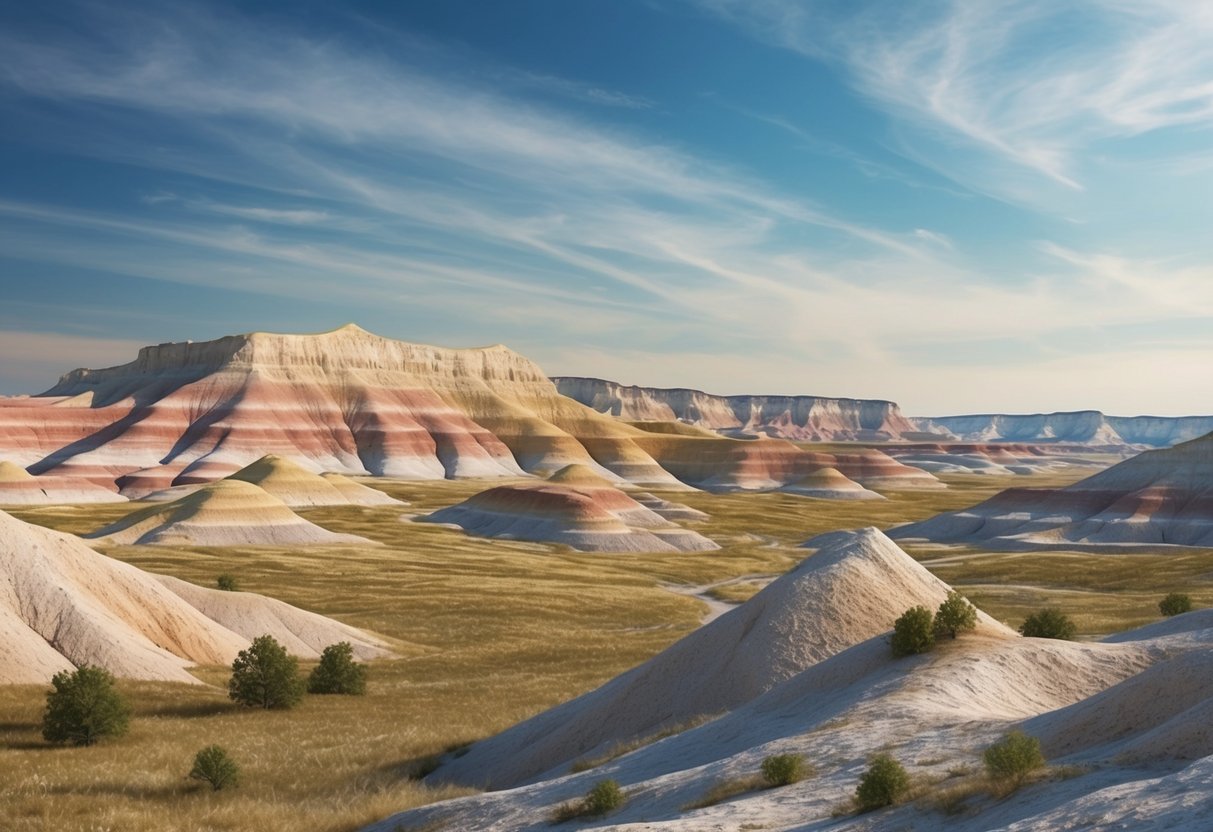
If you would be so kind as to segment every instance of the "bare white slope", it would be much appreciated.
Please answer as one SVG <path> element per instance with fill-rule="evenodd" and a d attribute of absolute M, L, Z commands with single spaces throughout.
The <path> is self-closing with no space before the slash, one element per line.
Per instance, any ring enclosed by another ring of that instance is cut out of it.
<path fill-rule="evenodd" d="M 359 544 L 372 545 L 372 541 L 357 536 L 333 533 L 314 524 L 295 514 L 280 500 L 253 484 L 237 480 L 224 479 L 210 484 L 171 502 L 139 510 L 87 536 L 119 544 L 188 544 L 212 546 L 327 544 Z"/>
<path fill-rule="evenodd" d="M 747 603 L 711 622 L 651 660 L 599 688 L 480 743 L 435 773 L 435 780 L 504 787 L 526 782 L 581 757 L 599 753 L 611 744 L 696 717 L 733 709 L 824 659 L 887 630 L 908 607 L 922 603 L 935 608 L 946 596 L 948 588 L 875 528 L 833 534 L 809 542 L 820 550 L 790 573 L 773 582 Z M 1010 631 L 983 616 L 982 628 L 1004 634 Z"/>
<path fill-rule="evenodd" d="M 364 657 L 384 652 L 379 640 L 341 624 L 258 595 L 208 590 L 151 574 L 97 553 L 78 538 L 28 524 L 0 511 L 0 683 L 46 683 L 56 671 L 85 663 L 102 666 L 119 676 L 144 679 L 197 682 L 185 669 L 194 664 L 226 664 L 257 635 L 269 632 L 301 656 L 313 657 L 323 645 L 348 639 Z"/>

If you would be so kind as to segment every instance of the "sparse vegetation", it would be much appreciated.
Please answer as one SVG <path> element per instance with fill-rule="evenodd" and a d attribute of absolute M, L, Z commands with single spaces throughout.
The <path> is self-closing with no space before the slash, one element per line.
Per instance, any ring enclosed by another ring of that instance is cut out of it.
<path fill-rule="evenodd" d="M 867 770 L 862 777 L 855 794 L 856 805 L 862 813 L 893 805 L 903 798 L 909 792 L 910 782 L 908 774 L 902 765 L 889 754 L 880 754 L 873 758 Z"/>
<path fill-rule="evenodd" d="M 931 650 L 935 643 L 934 626 L 934 614 L 925 606 L 915 606 L 906 611 L 895 622 L 891 643 L 893 654 L 898 657 L 923 653 Z"/>
<path fill-rule="evenodd" d="M 1068 640 L 1073 640 L 1077 632 L 1077 628 L 1073 621 L 1058 608 L 1054 607 L 1047 607 L 1030 615 L 1020 627 L 1019 631 L 1023 636 L 1028 637 Z"/>
<path fill-rule="evenodd" d="M 809 773 L 803 756 L 799 754 L 779 754 L 769 756 L 762 761 L 761 770 L 764 781 L 770 787 L 779 787 L 793 784 L 804 779 Z"/>
<path fill-rule="evenodd" d="M 1165 596 L 1159 603 L 1159 611 L 1163 616 L 1170 617 L 1191 611 L 1193 607 L 1192 601 L 1189 595 L 1176 592 L 1172 592 Z"/>
<path fill-rule="evenodd" d="M 354 661 L 352 645 L 346 641 L 327 646 L 323 651 L 318 665 L 312 670 L 307 683 L 307 692 L 313 694 L 329 694 L 362 695 L 366 692 L 366 667 Z"/>
<path fill-rule="evenodd" d="M 91 746 L 102 738 L 121 736 L 128 731 L 131 709 L 116 689 L 114 676 L 102 668 L 83 664 L 73 672 L 62 671 L 54 675 L 52 682 L 53 690 L 47 695 L 46 706 L 42 721 L 42 737 L 49 742 L 64 743 L 80 746 Z"/>
<path fill-rule="evenodd" d="M 626 796 L 616 780 L 610 779 L 600 781 L 593 786 L 583 799 L 563 804 L 555 809 L 550 820 L 556 824 L 583 817 L 590 818 L 604 816 L 621 807 L 626 801 Z"/>
<path fill-rule="evenodd" d="M 214 792 L 237 785 L 239 780 L 239 767 L 221 746 L 211 745 L 199 751 L 196 755 L 191 769 L 188 775 L 190 779 L 198 780 L 210 785 Z"/>
<path fill-rule="evenodd" d="M 1044 766 L 1045 760 L 1041 751 L 1039 740 L 1015 729 L 985 750 L 983 757 L 987 772 L 991 779 L 1003 781 L 1018 786 L 1028 774 Z"/>
<path fill-rule="evenodd" d="M 941 603 L 935 615 L 934 622 L 934 631 L 937 637 L 947 635 L 954 640 L 960 632 L 975 630 L 977 621 L 977 610 L 959 591 L 951 590 L 945 601 Z"/>
<path fill-rule="evenodd" d="M 714 783 L 702 797 L 681 807 L 681 811 L 691 811 L 715 805 L 737 796 L 769 787 L 764 776 L 757 774 L 751 774 L 724 779 Z"/>
<path fill-rule="evenodd" d="M 267 709 L 283 709 L 293 707 L 303 698 L 304 684 L 298 674 L 298 663 L 271 635 L 264 635 L 254 639 L 250 647 L 239 652 L 232 665 L 232 674 L 229 684 L 229 697 L 245 707 L 257 707 Z"/>
<path fill-rule="evenodd" d="M 231 573 L 224 573 L 219 575 L 216 581 L 216 585 L 219 590 L 233 592 L 239 591 L 239 584 L 236 578 Z"/>
<path fill-rule="evenodd" d="M 597 767 L 640 748 L 699 726 L 716 718 L 720 714 L 706 714 L 696 716 L 648 735 L 631 739 L 612 745 L 602 754 L 595 757 L 574 760 L 570 765 L 570 772 L 579 773 Z"/>

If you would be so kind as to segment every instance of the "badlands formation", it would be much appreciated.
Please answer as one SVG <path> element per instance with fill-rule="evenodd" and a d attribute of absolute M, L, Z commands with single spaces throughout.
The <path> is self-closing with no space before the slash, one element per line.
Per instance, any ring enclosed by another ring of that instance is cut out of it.
<path fill-rule="evenodd" d="M 890 534 L 897 539 L 924 539 L 939 543 L 973 543 L 1000 548 L 1156 548 L 1160 546 L 1213 547 L 1213 434 L 1166 449 L 1148 451 L 1062 489 L 1009 489 L 976 506 L 896 528 Z"/>
<path fill-rule="evenodd" d="M 1095 644 L 1024 638 L 981 615 L 977 629 L 922 656 L 893 659 L 886 636 L 894 618 L 912 604 L 935 606 L 948 589 L 877 530 L 828 534 L 812 542 L 818 552 L 751 601 L 697 631 L 655 658 L 595 690 L 446 759 L 429 780 L 490 786 L 491 791 L 406 812 L 368 828 L 375 832 L 432 825 L 467 830 L 550 828 L 550 813 L 607 777 L 622 785 L 627 802 L 594 828 L 661 830 L 808 829 L 954 829 L 959 830 L 1204 829 L 1213 819 L 1208 783 L 1213 740 L 1207 721 L 1213 702 L 1206 675 L 1213 663 L 1213 618 L 1202 610 Z M 961 812 L 951 814 L 922 800 L 869 815 L 842 814 L 869 759 L 877 751 L 892 753 L 927 790 L 973 783 Z M 958 772 L 980 770 L 983 749 L 1016 726 L 1039 738 L 1049 762 L 1073 765 L 1080 776 L 1046 778 L 998 799 Z M 803 782 L 777 789 L 752 788 L 714 805 L 696 807 L 718 784 L 752 778 L 768 754 L 801 754 L 816 770 Z M 656 733 L 681 722 L 692 726 L 662 738 Z M 615 744 L 629 741 L 621 755 L 607 753 Z M 597 757 L 591 768 L 573 763 Z"/>
<path fill-rule="evenodd" d="M 0 460 L 0 506 L 84 503 L 124 502 L 126 498 L 112 491 L 88 481 L 48 475 L 39 477 L 33 476 L 24 468 L 6 460 Z"/>
<path fill-rule="evenodd" d="M 174 486 L 209 482 L 226 477 L 270 452 L 318 471 L 415 479 L 545 476 L 574 462 L 603 469 L 628 482 L 662 488 L 772 489 L 791 483 L 825 466 L 870 488 L 908 488 L 940 485 L 929 473 L 900 464 L 878 451 L 861 449 L 844 454 L 813 454 L 781 439 L 738 440 L 647 431 L 612 418 L 561 395 L 535 364 L 504 347 L 448 349 L 385 339 L 352 325 L 317 335 L 253 333 L 204 342 L 169 343 L 143 348 L 134 362 L 110 369 L 76 369 L 43 395 L 0 399 L 0 456 L 40 474 L 68 477 L 138 497 Z"/>
<path fill-rule="evenodd" d="M 990 414 L 923 418 L 914 420 L 921 431 L 938 433 L 966 442 L 988 443 L 993 442 L 1067 444 L 1120 449 L 1127 446 L 1162 448 L 1203 436 L 1213 431 L 1213 416 L 1167 417 L 1142 416 L 1126 417 L 1105 415 L 1097 410 L 1020 415 Z"/>
<path fill-rule="evenodd" d="M 77 537 L 28 524 L 0 511 L 0 684 L 46 684 L 56 672 L 86 663 L 102 666 L 118 676 L 141 679 L 198 683 L 186 669 L 195 664 L 227 664 L 257 636 L 270 633 L 293 654 L 314 659 L 327 644 L 348 640 L 361 658 L 387 655 L 386 645 L 374 636 L 261 595 L 205 589 L 167 576 L 155 575 L 97 553 Z"/>
<path fill-rule="evenodd" d="M 438 510 L 418 520 L 454 525 L 471 534 L 494 538 L 563 544 L 586 552 L 698 552 L 719 549 L 718 545 L 699 533 L 680 527 L 655 510 L 645 506 L 585 466 L 571 465 L 561 470 L 544 483 L 523 483 L 499 486 L 480 493 L 457 505 Z M 676 513 L 681 506 L 663 501 L 662 508 Z"/>
<path fill-rule="evenodd" d="M 168 503 L 156 504 L 138 510 L 87 536 L 110 544 L 127 545 L 149 544 L 215 546 L 333 544 L 373 545 L 371 541 L 361 537 L 330 532 L 298 516 L 281 500 L 251 483 L 235 479 L 225 479 L 204 486 Z"/>

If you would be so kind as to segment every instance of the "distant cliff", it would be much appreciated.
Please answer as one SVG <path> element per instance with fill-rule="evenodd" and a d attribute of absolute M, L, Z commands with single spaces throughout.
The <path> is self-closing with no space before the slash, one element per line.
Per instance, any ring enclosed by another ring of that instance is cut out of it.
<path fill-rule="evenodd" d="M 1205 435 L 1213 431 L 1213 416 L 1158 417 L 1154 416 L 1109 416 L 1097 411 L 1084 411 L 1022 415 L 988 414 L 922 418 L 914 420 L 921 431 L 949 434 L 967 442 L 991 442 L 1068 443 L 1092 446 L 1133 446 L 1166 447 Z"/>
<path fill-rule="evenodd" d="M 598 411 L 630 421 L 678 421 L 733 436 L 772 436 L 801 441 L 886 441 L 914 437 L 919 427 L 902 415 L 896 403 L 888 401 L 808 396 L 751 395 L 721 396 L 684 388 L 665 389 L 628 386 L 596 378 L 554 377 L 560 393 Z"/>

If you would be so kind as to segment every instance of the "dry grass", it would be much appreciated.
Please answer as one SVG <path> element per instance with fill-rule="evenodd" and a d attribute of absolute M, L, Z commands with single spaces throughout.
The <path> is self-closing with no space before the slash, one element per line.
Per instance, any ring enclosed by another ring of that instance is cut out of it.
<path fill-rule="evenodd" d="M 896 493 L 882 503 L 834 503 L 779 494 L 669 494 L 713 516 L 695 527 L 724 545 L 720 552 L 664 555 L 594 555 L 534 544 L 479 540 L 445 528 L 401 522 L 397 508 L 332 508 L 304 512 L 314 523 L 381 541 L 384 546 L 236 549 L 116 547 L 105 552 L 137 566 L 212 587 L 219 573 L 234 574 L 242 586 L 383 634 L 398 642 L 400 658 L 373 663 L 366 697 L 309 697 L 295 711 L 251 713 L 237 709 L 225 697 L 226 668 L 201 668 L 196 675 L 214 687 L 140 683 L 122 685 L 137 710 L 128 737 L 88 749 L 47 749 L 37 732 L 45 691 L 37 687 L 0 687 L 0 798 L 6 830 L 245 830 L 348 830 L 409 807 L 454 795 L 410 780 L 435 755 L 490 734 L 597 685 L 653 655 L 696 627 L 705 608 L 700 601 L 659 588 L 661 581 L 699 585 L 786 571 L 806 553 L 793 547 L 818 532 L 869 525 L 884 527 L 972 504 L 1011 482 L 971 476 L 942 491 Z M 1213 557 L 1167 556 L 1113 557 L 1106 575 L 1091 567 L 1088 589 L 1112 589 L 1133 600 L 1127 618 L 1145 616 L 1163 582 L 1155 568 L 1168 570 L 1167 588 L 1188 591 L 1198 601 L 1213 600 Z M 1047 589 L 1077 580 L 1071 559 L 1050 555 L 1014 561 L 968 553 L 961 563 L 938 568 L 943 578 L 976 587 L 1037 581 Z M 185 780 L 194 753 L 213 742 L 226 747 L 245 774 L 240 788 L 215 794 Z M 122 516 L 129 506 L 97 506 L 86 508 L 44 508 L 13 512 L 24 519 L 67 531 L 86 532 Z M 482 482 L 373 483 L 414 504 L 405 512 L 450 505 L 485 487 Z M 1024 602 L 1014 592 L 973 592 L 996 617 L 1017 616 Z M 1117 602 L 1076 612 L 1081 627 L 1113 615 Z M 1135 584 L 1127 564 L 1150 564 Z"/>
<path fill-rule="evenodd" d="M 613 745 L 601 755 L 595 757 L 576 760 L 570 765 L 570 772 L 578 773 L 595 768 L 629 753 L 658 741 L 684 732 L 718 718 L 721 714 L 697 716 L 650 734 Z"/>
<path fill-rule="evenodd" d="M 719 781 L 712 785 L 702 797 L 681 807 L 681 811 L 688 812 L 716 805 L 725 801 L 741 795 L 761 790 L 767 789 L 768 785 L 761 774 L 749 774 L 730 778 Z"/>

